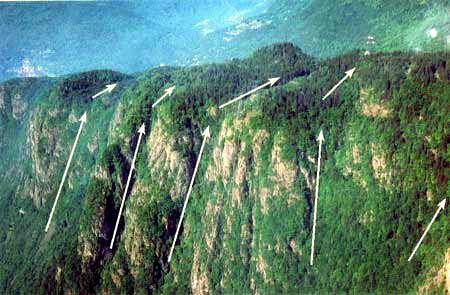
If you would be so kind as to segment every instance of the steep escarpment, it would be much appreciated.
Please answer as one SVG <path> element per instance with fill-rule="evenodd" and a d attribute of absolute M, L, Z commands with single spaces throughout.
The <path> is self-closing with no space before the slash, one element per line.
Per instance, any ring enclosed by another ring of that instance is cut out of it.
<path fill-rule="evenodd" d="M 2 226 L 9 229 L 1 234 L 1 288 L 7 293 L 97 294 L 187 294 L 243 293 L 250 294 L 294 293 L 400 293 L 421 290 L 445 290 L 447 281 L 442 278 L 449 244 L 447 211 L 438 219 L 412 262 L 406 262 L 411 250 L 439 203 L 448 193 L 448 132 L 450 85 L 449 57 L 445 54 L 410 55 L 400 53 L 365 56 L 358 51 L 325 61 L 312 59 L 290 44 L 277 44 L 258 51 L 247 59 L 190 68 L 159 68 L 131 77 L 108 71 L 92 72 L 62 78 L 45 87 L 46 95 L 34 97 L 21 117 L 23 143 L 28 143 L 22 162 L 26 168 L 17 182 L 3 182 L 4 197 L 0 207 L 5 216 Z M 43 230 L 78 124 L 77 119 L 85 110 L 88 116 L 52 226 L 46 235 Z M 201 133 L 208 125 L 212 136 L 206 142 L 179 238 L 170 265 L 167 258 L 202 141 Z M 316 182 L 318 144 L 316 137 L 322 129 L 324 134 L 314 267 L 309 265 L 314 190 Z M 137 148 L 138 130 L 143 122 L 146 126 L 113 248 L 109 247 L 134 152 Z M 282 77 L 278 84 L 222 109 L 219 105 L 278 76 Z M 320 98 L 352 67 L 357 67 L 355 74 L 324 102 Z M 116 91 L 94 100 L 89 98 L 105 84 L 119 82 Z M 176 86 L 175 92 L 153 109 L 152 104 L 170 86 Z M 29 281 L 27 275 L 31 269 L 36 275 Z"/>
<path fill-rule="evenodd" d="M 0 157 L 2 161 L 0 168 L 0 172 L 4 178 L 14 174 L 22 178 L 24 168 L 23 165 L 26 159 L 29 155 L 29 151 L 25 147 L 24 143 L 27 139 L 26 134 L 27 124 L 33 111 L 36 102 L 54 83 L 54 81 L 47 79 L 36 79 L 31 78 L 27 79 L 19 79 L 11 80 L 0 85 L 0 152 Z"/>
<path fill-rule="evenodd" d="M 359 59 L 354 54 L 330 61 L 321 67 L 323 72 L 334 72 L 334 67 L 352 63 L 358 66 L 358 75 L 327 102 L 310 99 L 311 95 L 320 97 L 317 82 L 322 78 L 318 72 L 291 81 L 283 86 L 250 98 L 245 102 L 225 110 L 224 120 L 212 130 L 214 135 L 204 157 L 185 222 L 188 233 L 184 234 L 164 286 L 164 292 L 191 292 L 195 294 L 234 293 L 254 293 L 259 294 L 307 292 L 402 292 L 416 289 L 408 285 L 413 276 L 418 282 L 428 275 L 425 270 L 432 265 L 443 266 L 449 241 L 446 232 L 448 225 L 444 214 L 435 225 L 439 230 L 433 231 L 419 257 L 411 263 L 407 262 L 409 254 L 436 208 L 438 202 L 445 198 L 448 188 L 448 159 L 442 153 L 442 148 L 448 145 L 448 119 L 441 117 L 448 114 L 448 76 L 447 61 L 439 61 L 433 66 L 424 61 L 423 57 L 393 62 L 380 56 Z M 316 138 L 321 129 L 326 135 L 323 151 L 315 266 L 308 266 L 311 243 L 312 195 L 314 191 L 318 144 Z M 433 285 L 434 290 L 445 290 L 445 279 Z M 334 274 L 320 275 L 327 269 L 332 269 Z M 425 249 L 440 249 L 433 255 Z"/>
<path fill-rule="evenodd" d="M 261 294 L 268 290 L 267 286 L 275 284 L 277 276 L 285 277 L 296 269 L 299 258 L 296 257 L 282 269 L 274 269 L 274 258 L 293 257 L 301 253 L 293 254 L 292 246 L 297 250 L 296 239 L 302 235 L 306 237 L 308 226 L 305 222 L 309 216 L 310 190 L 300 191 L 301 183 L 312 182 L 299 172 L 299 167 L 282 156 L 285 142 L 281 132 L 277 132 L 274 137 L 270 135 L 270 129 L 256 127 L 254 122 L 262 119 L 263 115 L 258 110 L 250 112 L 224 122 L 217 131 L 217 139 L 213 140 L 211 150 L 206 156 L 206 174 L 201 176 L 206 183 L 200 186 L 198 195 L 192 201 L 191 208 L 195 208 L 187 219 L 190 228 L 196 226 L 196 231 L 190 230 L 183 239 L 192 239 L 192 269 L 187 279 L 194 294 L 206 294 L 218 292 L 222 290 L 227 293 L 248 292 Z M 201 224 L 196 223 L 191 215 L 200 216 Z M 174 273 L 182 277 L 173 279 L 181 282 L 185 280 L 182 274 Z M 294 292 L 294 287 L 286 291 Z M 185 264 L 182 259 L 178 264 Z M 217 273 L 214 269 L 222 270 Z"/>
<path fill-rule="evenodd" d="M 64 288 L 64 276 L 70 276 L 68 272 L 77 270 L 78 258 L 75 256 L 68 258 L 64 251 L 76 251 L 76 241 L 74 237 L 76 221 L 80 216 L 80 192 L 85 190 L 88 177 L 100 148 L 104 150 L 104 143 L 107 135 L 99 131 L 108 121 L 114 105 L 114 97 L 110 96 L 108 101 L 93 101 L 82 97 L 99 89 L 104 82 L 121 80 L 126 81 L 126 76 L 108 71 L 79 74 L 65 79 L 42 80 L 34 79 L 18 81 L 18 85 L 25 83 L 26 87 L 19 88 L 29 107 L 20 118 L 10 123 L 2 140 L 8 147 L 9 151 L 1 167 L 6 169 L 1 182 L 2 192 L 1 207 L 5 217 L 4 225 L 8 230 L 2 245 L 7 252 L 2 263 L 2 285 L 11 285 L 8 289 L 34 288 L 43 292 L 51 286 Z M 62 199 L 55 213 L 56 217 L 47 234 L 43 229 L 73 143 L 79 124 L 78 120 L 84 111 L 88 111 L 88 121 L 78 144 L 92 147 L 85 152 L 77 148 L 75 154 L 80 156 L 74 159 L 65 186 Z M 28 276 L 30 269 L 37 273 L 36 280 L 30 280 Z M 2 117 L 3 122 L 7 120 L 9 113 L 5 112 Z M 46 278 L 50 285 L 42 284 L 43 280 L 37 277 Z M 90 125 L 94 118 L 97 125 Z M 95 116 L 101 109 L 102 115 Z M 66 268 L 73 269 L 65 273 Z M 5 84 L 13 84 L 14 80 Z"/>
<path fill-rule="evenodd" d="M 234 94 L 237 85 L 225 83 L 223 75 L 231 81 L 241 81 L 246 84 L 250 75 L 266 78 L 264 73 L 279 72 L 284 68 L 288 79 L 290 75 L 306 75 L 315 62 L 291 46 L 278 46 L 273 50 L 265 49 L 257 53 L 254 58 L 230 64 L 195 68 L 191 70 L 196 76 L 182 69 L 159 69 L 144 75 L 133 90 L 119 102 L 113 125 L 110 125 L 110 142 L 115 142 L 124 147 L 121 152 L 125 154 L 125 162 L 129 162 L 133 146 L 125 143 L 134 143 L 130 136 L 140 122 L 146 122 L 148 130 L 132 187 L 130 191 L 119 236 L 117 248 L 113 249 L 114 257 L 108 260 L 102 267 L 102 285 L 97 287 L 107 292 L 118 292 L 125 289 L 133 293 L 160 287 L 164 273 L 168 270 L 167 259 L 168 251 L 195 162 L 200 144 L 199 135 L 196 131 L 206 122 L 214 124 L 214 120 L 220 120 L 217 107 L 219 97 Z M 164 85 L 169 85 L 185 79 L 185 85 L 177 85 L 177 91 L 168 103 L 162 104 L 153 110 L 149 108 L 149 93 L 154 92 L 151 97 L 157 97 Z M 249 71 L 257 60 L 267 61 L 271 58 L 276 61 L 272 64 L 268 63 L 253 73 Z M 131 107 L 124 113 L 125 106 Z M 254 81 L 246 87 L 251 87 Z M 88 242 L 88 249 L 92 247 Z"/>
<path fill-rule="evenodd" d="M 187 190 L 187 181 L 193 170 L 189 156 L 180 151 L 180 147 L 187 145 L 190 138 L 176 138 L 164 132 L 162 128 L 162 120 L 158 118 L 152 124 L 151 131 L 143 148 L 143 154 L 140 166 L 138 167 L 136 180 L 128 197 L 129 198 L 124 215 L 124 224 L 120 237 L 117 241 L 116 252 L 103 273 L 104 281 L 102 287 L 107 292 L 114 293 L 126 289 L 130 291 L 147 290 L 155 289 L 167 267 L 168 241 L 175 231 L 176 219 L 179 213 L 176 204 L 181 202 Z"/>

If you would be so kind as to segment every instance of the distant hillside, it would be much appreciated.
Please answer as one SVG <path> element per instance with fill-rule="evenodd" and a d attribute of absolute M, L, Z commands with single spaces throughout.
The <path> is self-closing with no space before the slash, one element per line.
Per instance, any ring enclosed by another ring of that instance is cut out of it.
<path fill-rule="evenodd" d="M 398 294 L 422 293 L 444 294 L 449 292 L 450 224 L 448 208 L 441 212 L 412 261 L 407 259 L 441 201 L 449 195 L 450 57 L 448 53 L 381 53 L 365 56 L 363 51 L 352 51 L 327 60 L 319 60 L 306 54 L 292 44 L 283 43 L 261 48 L 245 59 L 201 66 L 156 68 L 131 76 L 112 71 L 98 70 L 50 79 L 15 79 L 0 84 L 0 293 L 7 294 Z M 201 134 L 209 125 L 212 135 L 206 142 L 181 231 L 172 261 L 168 263 L 168 255 L 203 138 Z M 87 119 L 49 231 L 44 230 L 79 124 L 78 120 L 85 111 Z M 309 265 L 318 151 L 317 135 L 324 132 L 314 267 Z M 115 244 L 111 251 L 109 245 L 138 140 L 137 130 L 144 122 L 147 129 L 139 150 Z M 282 77 L 276 84 L 221 110 L 219 105 L 278 76 Z M 354 66 L 357 72 L 324 101 L 320 98 Z M 114 92 L 94 99 L 90 97 L 111 83 L 119 83 Z M 152 109 L 152 104 L 170 86 L 176 86 L 174 93 Z"/>
<path fill-rule="evenodd" d="M 320 1 L 310 0 L 284 0 L 275 2 L 266 13 L 246 20 L 241 24 L 226 29 L 217 34 L 212 34 L 209 39 L 215 42 L 209 47 L 227 49 L 229 57 L 245 55 L 250 48 L 255 48 L 269 44 L 275 40 L 293 42 L 310 54 L 317 57 L 327 57 L 334 56 L 355 48 L 373 51 L 437 51 L 450 49 L 450 1 L 425 1 L 415 0 L 393 1 L 349 0 L 344 1 L 324 0 Z M 368 37 L 374 37 L 373 43 Z M 218 57 L 222 51 L 217 50 Z"/>
<path fill-rule="evenodd" d="M 13 77 L 54 76 L 88 70 L 106 68 L 131 73 L 162 65 L 186 66 L 226 60 L 247 56 L 256 49 L 276 42 L 292 42 L 302 48 L 307 53 L 316 57 L 328 57 L 340 54 L 356 48 L 374 51 L 434 51 L 448 50 L 450 45 L 450 5 L 448 1 L 326 0 L 265 0 L 181 1 L 172 0 L 168 1 L 125 1 L 26 3 L 0 3 L 0 81 Z"/>

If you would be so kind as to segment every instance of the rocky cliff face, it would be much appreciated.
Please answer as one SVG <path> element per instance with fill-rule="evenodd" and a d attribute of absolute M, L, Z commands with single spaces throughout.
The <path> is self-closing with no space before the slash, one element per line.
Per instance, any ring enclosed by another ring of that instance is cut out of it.
<path fill-rule="evenodd" d="M 293 232 L 285 232 L 286 228 L 281 221 L 273 229 L 266 226 L 284 213 L 291 212 L 298 217 L 294 219 L 298 224 L 295 229 L 300 234 L 306 234 L 309 226 L 303 222 L 309 214 L 310 192 L 299 193 L 300 182 L 313 183 L 309 173 L 305 172 L 306 176 L 300 172 L 300 166 L 282 156 L 284 141 L 282 131 L 271 135 L 270 130 L 249 127 L 249 123 L 262 117 L 261 112 L 253 111 L 224 122 L 217 131 L 217 138 L 212 143 L 206 166 L 205 181 L 212 189 L 205 201 L 204 209 L 199 211 L 203 225 L 195 236 L 185 235 L 183 239 L 192 239 L 194 253 L 190 278 L 191 289 L 194 294 L 209 294 L 221 289 L 234 293 L 239 291 L 234 285 L 235 279 L 245 281 L 244 290 L 258 294 L 264 294 L 267 285 L 274 284 L 280 272 L 273 263 L 273 256 L 282 256 L 287 252 L 294 256 L 303 256 L 308 251 L 302 251 L 293 237 Z M 213 264 L 223 270 L 217 282 L 209 270 L 214 261 L 219 261 Z M 270 235 L 270 243 L 265 239 Z"/>
<path fill-rule="evenodd" d="M 104 294 L 190 293 L 197 294 L 333 293 L 348 292 L 358 293 L 448 290 L 448 279 L 445 275 L 448 223 L 445 215 L 438 219 L 414 262 L 408 263 L 406 259 L 434 211 L 436 203 L 445 195 L 448 178 L 448 105 L 450 72 L 446 55 L 416 57 L 408 55 L 394 56 L 385 55 L 366 57 L 357 52 L 323 62 L 312 60 L 290 45 L 276 45 L 262 50 L 246 60 L 189 69 L 177 68 L 154 69 L 137 77 L 128 77 L 112 72 L 90 72 L 58 80 L 38 91 L 18 92 L 6 85 L 0 86 L 0 102 L 2 113 L 2 148 L 10 158 L 0 171 L 12 181 L 2 180 L 0 208 L 5 215 L 1 227 L 10 229 L 0 235 L 1 258 L 0 283 L 5 293 Z M 79 123 L 77 119 L 85 110 L 88 116 L 51 229 L 46 235 L 43 229 Z M 169 265 L 167 258 L 202 141 L 201 131 L 209 125 L 213 134 L 206 144 L 173 258 Z M 318 143 L 315 139 L 321 129 L 324 133 L 318 214 L 315 265 L 309 266 L 314 189 L 316 184 Z M 137 142 L 137 130 L 144 122 L 148 131 L 143 138 L 113 250 L 109 246 Z M 282 77 L 278 84 L 224 109 L 219 109 L 218 105 L 280 73 Z M 319 98 L 341 78 L 343 71 L 356 65 L 359 72 L 324 103 Z M 120 81 L 116 92 L 95 100 L 87 99 L 105 84 Z M 151 105 L 164 89 L 173 85 L 177 86 L 175 93 L 152 110 Z M 18 135 L 12 138 L 4 126 L 13 126 Z M 33 279 L 26 279 L 31 269 L 37 274 Z M 12 178 L 13 171 L 19 171 L 17 179 Z"/>
<path fill-rule="evenodd" d="M 56 130 L 47 124 L 45 118 L 47 115 L 41 109 L 37 109 L 31 116 L 30 122 L 27 129 L 27 145 L 29 143 L 33 177 L 29 182 L 25 194 L 31 197 L 36 207 L 41 207 L 45 201 L 45 197 L 50 194 L 53 186 L 52 180 L 57 170 L 63 163 L 61 157 L 63 153 L 67 157 L 67 145 L 63 144 L 61 135 L 65 130 Z M 58 111 L 57 111 L 50 115 L 56 118 Z"/>
<path fill-rule="evenodd" d="M 152 125 L 143 148 L 147 157 L 141 160 L 142 165 L 140 171 L 148 171 L 146 176 L 138 175 L 128 198 L 127 206 L 124 215 L 125 222 L 119 238 L 116 242 L 120 255 L 115 255 L 111 261 L 112 269 L 105 274 L 113 283 L 112 288 L 105 288 L 105 293 L 113 293 L 124 289 L 130 279 L 134 282 L 133 289 L 142 289 L 145 285 L 144 280 L 154 285 L 162 276 L 163 269 L 166 269 L 167 254 L 168 247 L 167 242 L 174 233 L 176 225 L 176 211 L 173 206 L 167 208 L 166 201 L 170 204 L 179 203 L 183 200 L 186 193 L 189 179 L 193 168 L 188 157 L 179 151 L 179 147 L 187 145 L 189 138 L 178 138 L 163 129 L 161 119 L 157 119 Z"/>
<path fill-rule="evenodd" d="M 284 155 L 286 140 L 282 130 L 275 131 L 256 127 L 251 123 L 263 119 L 261 111 L 254 110 L 247 113 L 229 116 L 215 131 L 216 135 L 210 144 L 209 150 L 204 157 L 205 174 L 199 177 L 197 189 L 202 192 L 191 203 L 193 207 L 202 208 L 190 213 L 201 218 L 201 227 L 185 233 L 183 238 L 192 243 L 193 256 L 189 279 L 191 289 L 194 294 L 210 294 L 222 290 L 233 293 L 242 291 L 263 294 L 267 291 L 267 286 L 275 284 L 277 275 L 285 275 L 272 263 L 275 256 L 283 260 L 293 257 L 306 259 L 308 252 L 303 242 L 296 241 L 295 235 L 307 236 L 309 231 L 309 218 L 311 211 L 311 195 L 314 182 L 309 166 L 313 161 L 311 155 L 306 156 L 304 152 L 298 151 L 302 156 L 302 160 L 297 161 Z M 282 222 L 283 214 L 292 214 L 288 225 Z M 209 271 L 213 266 L 222 270 L 219 278 L 214 277 L 217 273 Z M 239 287 L 234 287 L 236 279 L 244 283 Z M 253 98 L 264 100 L 264 95 Z M 175 282 L 183 279 L 175 277 Z M 278 219 L 274 227 L 273 222 Z M 266 237 L 270 237 L 269 244 Z M 304 186 L 304 191 L 299 190 Z M 289 227 L 294 223 L 294 228 Z"/>

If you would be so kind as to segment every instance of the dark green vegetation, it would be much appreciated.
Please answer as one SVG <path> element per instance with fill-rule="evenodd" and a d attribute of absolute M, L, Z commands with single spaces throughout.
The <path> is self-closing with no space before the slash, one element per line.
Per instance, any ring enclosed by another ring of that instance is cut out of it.
<path fill-rule="evenodd" d="M 434 285 L 429 282 L 443 266 L 450 247 L 448 209 L 441 213 L 412 262 L 406 260 L 441 201 L 450 193 L 449 181 L 450 56 L 446 53 L 420 54 L 390 53 L 365 56 L 358 50 L 323 62 L 312 58 L 290 44 L 278 44 L 258 50 L 248 59 L 188 68 L 158 68 L 132 77 L 109 71 L 96 71 L 50 80 L 35 79 L 11 80 L 0 85 L 2 132 L 0 222 L 0 291 L 7 294 L 77 293 L 86 294 L 105 292 L 110 294 L 187 293 L 265 294 L 286 293 L 375 293 L 384 294 L 416 292 L 424 286 L 439 294 L 444 292 L 445 278 Z M 201 133 L 209 124 L 212 132 L 200 165 L 180 239 L 169 267 L 167 257 L 188 185 L 202 140 Z M 44 235 L 44 228 L 78 125 L 77 119 L 85 110 L 89 116 L 49 233 Z M 115 247 L 111 252 L 108 247 L 138 134 L 137 130 L 144 121 L 147 127 Z M 318 145 L 315 139 L 322 128 L 325 134 L 319 203 L 315 265 L 309 266 L 314 186 Z M 277 85 L 220 111 L 217 106 L 275 76 L 282 76 Z M 355 65 L 358 72 L 325 101 L 319 99 Z M 120 85 L 112 94 L 92 101 L 89 97 L 114 81 Z M 172 84 L 177 87 L 173 95 L 152 110 L 150 105 Z M 14 117 L 10 111 L 13 105 L 24 111 Z"/>

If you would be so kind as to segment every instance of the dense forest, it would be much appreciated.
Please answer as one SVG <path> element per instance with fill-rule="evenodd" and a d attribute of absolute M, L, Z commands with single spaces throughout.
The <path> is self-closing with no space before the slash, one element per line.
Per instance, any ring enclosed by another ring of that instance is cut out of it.
<path fill-rule="evenodd" d="M 373 53 L 369 55 L 357 50 L 325 60 L 315 59 L 288 42 L 261 48 L 245 59 L 234 59 L 226 63 L 187 67 L 163 67 L 132 75 L 109 71 L 94 71 L 56 78 L 27 78 L 10 80 L 0 84 L 0 229 L 0 291 L 5 294 L 277 294 L 343 293 L 364 294 L 449 293 L 450 227 L 447 208 L 439 215 L 412 261 L 406 261 L 441 201 L 449 195 L 450 152 L 450 56 L 446 53 Z M 79 125 L 78 119 L 85 111 L 88 117 L 49 233 L 44 228 Z M 206 144 L 173 258 L 169 265 L 167 258 L 202 141 L 201 133 L 209 125 L 212 135 Z M 108 249 L 142 122 L 148 127 L 140 150 L 114 248 Z M 314 266 L 309 265 L 315 180 L 318 151 L 317 136 L 322 129 L 324 134 Z M 222 109 L 219 105 L 278 76 L 277 84 Z M 354 66 L 357 72 L 324 101 L 320 99 Z M 119 83 L 115 90 L 96 99 L 90 98 L 109 83 Z M 176 86 L 174 93 L 152 109 L 152 104 L 171 86 Z"/>

